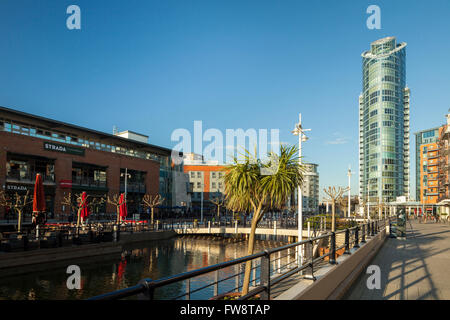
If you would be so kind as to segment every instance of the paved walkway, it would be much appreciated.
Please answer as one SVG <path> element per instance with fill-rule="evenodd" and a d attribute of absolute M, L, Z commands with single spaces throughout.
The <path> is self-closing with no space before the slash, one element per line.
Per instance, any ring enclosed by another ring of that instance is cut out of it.
<path fill-rule="evenodd" d="M 407 222 L 407 240 L 401 240 L 389 237 L 377 255 L 370 264 L 379 266 L 381 271 L 381 289 L 368 290 L 366 282 L 370 275 L 363 273 L 349 291 L 345 299 L 354 300 L 442 300 L 450 298 L 450 226 L 442 224 L 430 222 L 422 224 L 416 221 Z"/>

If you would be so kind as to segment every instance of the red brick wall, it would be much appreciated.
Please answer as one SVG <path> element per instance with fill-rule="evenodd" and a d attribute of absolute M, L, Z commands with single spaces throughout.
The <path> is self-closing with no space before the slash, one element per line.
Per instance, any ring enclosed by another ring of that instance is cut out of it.
<path fill-rule="evenodd" d="M 0 132 L 0 184 L 2 189 L 6 182 L 6 168 L 7 152 L 45 157 L 55 159 L 55 180 L 56 184 L 55 199 L 55 217 L 61 214 L 62 208 L 60 203 L 65 193 L 72 191 L 66 188 L 65 189 L 58 187 L 61 180 L 72 180 L 72 162 L 86 163 L 101 166 L 107 167 L 107 178 L 108 194 L 112 196 L 120 191 L 120 169 L 125 168 L 142 171 L 146 171 L 146 187 L 147 193 L 155 195 L 159 190 L 159 164 L 157 161 L 141 159 L 109 152 L 96 150 L 85 148 L 85 156 L 78 156 L 54 151 L 44 150 L 43 144 L 47 140 L 5 132 Z M 111 213 L 115 212 L 115 208 L 108 204 L 106 212 Z M 0 207 L 0 219 L 4 218 L 4 210 Z M 64 145 L 64 143 L 56 142 L 55 143 Z"/>

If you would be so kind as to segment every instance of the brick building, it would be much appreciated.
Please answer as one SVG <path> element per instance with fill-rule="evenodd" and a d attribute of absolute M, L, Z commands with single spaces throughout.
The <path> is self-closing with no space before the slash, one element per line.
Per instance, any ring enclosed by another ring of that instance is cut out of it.
<path fill-rule="evenodd" d="M 226 167 L 223 165 L 219 165 L 217 161 L 205 161 L 201 155 L 200 156 L 192 153 L 184 155 L 184 164 L 183 169 L 189 176 L 189 182 L 191 186 L 192 195 L 191 200 L 192 210 L 197 213 L 199 213 L 201 209 L 202 194 L 203 196 L 203 207 L 204 213 L 208 213 L 214 212 L 215 208 L 214 204 L 210 202 L 210 199 L 223 196 L 225 189 L 223 178 L 226 173 L 222 170 Z"/>
<path fill-rule="evenodd" d="M 129 215 L 144 212 L 140 201 L 144 194 L 160 194 L 166 199 L 164 205 L 171 207 L 172 171 L 182 171 L 182 166 L 171 166 L 170 149 L 159 147 L 145 142 L 145 136 L 131 132 L 115 134 L 109 134 L 7 108 L 0 107 L 0 187 L 8 193 L 24 193 L 28 190 L 33 191 L 36 173 L 42 173 L 49 218 L 66 219 L 70 211 L 60 203 L 68 193 L 76 194 L 85 191 L 92 197 L 104 197 L 125 192 L 125 173 L 127 173 L 127 201 Z M 115 208 L 106 203 L 97 213 L 115 213 Z M 0 207 L 0 219 L 5 219 L 5 209 Z"/>
<path fill-rule="evenodd" d="M 429 129 L 415 133 L 416 137 L 416 198 L 420 203 L 427 204 L 436 204 L 438 201 L 438 148 L 439 133 L 440 127 Z"/>

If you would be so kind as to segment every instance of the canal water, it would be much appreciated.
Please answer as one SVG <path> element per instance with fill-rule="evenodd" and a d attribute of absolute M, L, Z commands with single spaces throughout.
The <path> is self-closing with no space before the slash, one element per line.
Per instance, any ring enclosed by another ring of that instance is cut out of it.
<path fill-rule="evenodd" d="M 191 237 L 179 237 L 173 239 L 136 244 L 125 247 L 121 255 L 113 257 L 106 257 L 98 262 L 87 259 L 76 262 L 81 270 L 81 289 L 68 290 L 66 282 L 70 274 L 66 273 L 69 263 L 65 266 L 52 266 L 50 263 L 45 271 L 4 278 L 0 277 L 0 300 L 54 300 L 83 299 L 135 285 L 143 278 L 158 279 L 241 257 L 246 255 L 246 241 L 234 242 L 230 239 L 195 239 Z M 181 295 L 186 294 L 186 281 L 155 290 L 155 299 L 167 300 L 179 296 L 181 300 L 186 298 Z M 190 285 L 192 291 L 214 281 L 215 273 L 210 273 L 201 277 L 192 279 Z M 236 277 L 220 282 L 219 293 L 223 293 L 231 290 L 236 287 Z M 191 294 L 191 299 L 207 299 L 213 295 L 213 286 Z M 272 241 L 256 241 L 255 252 L 281 245 L 281 243 Z M 233 266 L 219 272 L 219 278 L 223 279 L 234 275 L 239 267 Z M 242 276 L 238 281 L 242 284 Z"/>

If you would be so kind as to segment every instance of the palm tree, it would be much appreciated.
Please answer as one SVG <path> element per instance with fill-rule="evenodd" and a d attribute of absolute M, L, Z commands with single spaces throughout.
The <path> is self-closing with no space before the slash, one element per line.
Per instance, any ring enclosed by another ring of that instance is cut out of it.
<path fill-rule="evenodd" d="M 253 213 L 247 251 L 248 256 L 254 253 L 254 249 L 256 228 L 263 215 L 264 211 L 271 208 L 281 208 L 286 202 L 292 191 L 296 189 L 303 180 L 303 166 L 300 166 L 298 159 L 298 150 L 296 146 L 289 147 L 281 145 L 280 150 L 280 157 L 272 152 L 269 156 L 271 160 L 265 164 L 259 159 L 251 155 L 246 149 L 241 162 L 234 156 L 233 163 L 225 167 L 226 174 L 224 178 L 226 205 L 229 210 L 244 212 L 248 210 Z M 247 261 L 245 270 L 242 295 L 247 294 L 249 289 L 251 270 L 251 261 Z M 269 173 L 268 171 L 273 168 L 277 169 Z"/>

